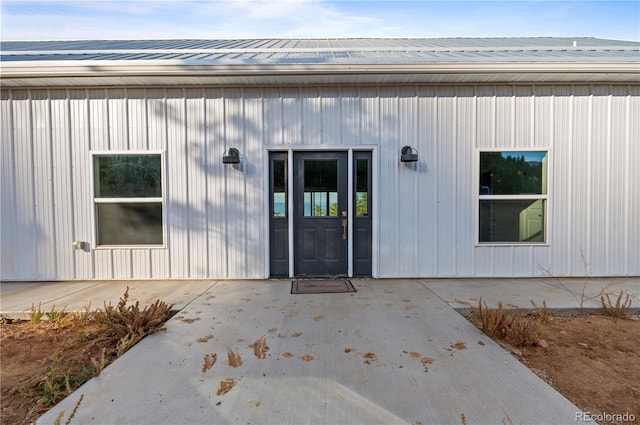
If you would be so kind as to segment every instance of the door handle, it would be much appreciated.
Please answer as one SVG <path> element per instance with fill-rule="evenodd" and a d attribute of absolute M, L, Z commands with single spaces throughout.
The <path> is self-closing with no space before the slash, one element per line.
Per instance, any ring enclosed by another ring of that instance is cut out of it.
<path fill-rule="evenodd" d="M 343 240 L 347 240 L 348 234 L 347 236 L 348 220 L 347 215 L 347 211 L 342 211 L 342 223 L 343 231 L 342 238 Z"/>

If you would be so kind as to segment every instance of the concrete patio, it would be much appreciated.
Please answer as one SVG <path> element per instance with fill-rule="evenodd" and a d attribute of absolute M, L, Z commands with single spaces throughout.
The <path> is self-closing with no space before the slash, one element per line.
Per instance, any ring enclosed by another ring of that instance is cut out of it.
<path fill-rule="evenodd" d="M 224 423 L 439 424 L 460 424 L 463 412 L 468 424 L 522 423 L 529 424 L 574 423 L 578 409 L 452 309 L 482 297 L 491 305 L 497 299 L 515 305 L 530 306 L 530 298 L 540 304 L 544 299 L 550 308 L 577 308 L 576 296 L 585 288 L 583 281 L 565 281 L 560 285 L 534 279 L 512 280 L 447 279 L 441 280 L 353 280 L 357 293 L 290 295 L 291 281 L 223 281 L 63 283 L 2 284 L 2 311 L 21 309 L 18 297 L 23 294 L 22 306 L 41 301 L 43 311 L 53 302 L 70 310 L 91 300 L 94 307 L 106 301 L 116 302 L 129 285 L 131 298 L 149 302 L 158 297 L 174 304 L 179 311 L 167 324 L 167 331 L 148 337 L 38 420 L 43 424 L 52 423 L 63 409 L 68 416 L 81 396 L 85 395 L 73 421 L 77 423 L 146 423 L 151 424 Z M 637 278 L 589 281 L 587 290 L 622 289 L 634 293 L 637 307 L 640 286 Z M 229 348 L 242 357 L 242 364 L 233 368 L 226 357 Z M 268 347 L 262 359 L 251 345 L 263 337 Z M 205 371 L 205 357 L 217 355 L 216 363 Z M 220 390 L 223 380 L 232 388 L 222 395 Z"/>

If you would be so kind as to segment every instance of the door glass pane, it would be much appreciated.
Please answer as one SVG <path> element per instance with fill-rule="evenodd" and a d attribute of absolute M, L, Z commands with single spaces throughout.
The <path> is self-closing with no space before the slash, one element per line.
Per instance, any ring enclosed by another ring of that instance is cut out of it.
<path fill-rule="evenodd" d="M 273 213 L 272 211 L 274 217 L 286 217 L 286 160 L 274 160 L 273 163 Z"/>
<path fill-rule="evenodd" d="M 479 224 L 480 230 L 480 242 L 529 242 L 544 243 L 544 200 L 480 200 Z"/>
<path fill-rule="evenodd" d="M 327 216 L 327 198 L 328 192 L 311 192 L 312 199 L 312 203 L 311 208 L 313 216 Z"/>
<path fill-rule="evenodd" d="M 338 216 L 338 160 L 305 160 L 303 164 L 304 168 L 304 216 L 308 217 L 317 216 Z"/>
<path fill-rule="evenodd" d="M 547 194 L 547 151 L 504 151 L 502 152 L 480 152 L 480 182 L 479 195 L 537 194 Z"/>
<path fill-rule="evenodd" d="M 356 216 L 368 216 L 368 171 L 369 161 L 365 159 L 361 160 L 356 160 Z"/>
<path fill-rule="evenodd" d="M 336 192 L 329 192 L 329 216 L 337 217 L 338 215 L 338 193 Z"/>

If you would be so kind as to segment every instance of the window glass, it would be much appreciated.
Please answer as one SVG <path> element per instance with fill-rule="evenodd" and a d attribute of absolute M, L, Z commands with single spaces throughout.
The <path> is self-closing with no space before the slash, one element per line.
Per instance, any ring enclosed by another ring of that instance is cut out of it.
<path fill-rule="evenodd" d="M 286 160 L 273 160 L 273 216 L 278 217 L 286 217 Z"/>
<path fill-rule="evenodd" d="M 338 194 L 337 190 L 338 184 L 338 160 L 304 160 L 304 216 L 338 216 Z"/>
<path fill-rule="evenodd" d="M 161 154 L 98 154 L 93 156 L 94 174 L 94 196 L 96 223 L 97 245 L 117 246 L 124 245 L 163 245 L 162 159 Z"/>
<path fill-rule="evenodd" d="M 101 198 L 158 197 L 162 197 L 161 180 L 161 160 L 160 155 L 98 155 L 94 156 L 95 190 L 95 198 Z"/>
<path fill-rule="evenodd" d="M 97 211 L 98 245 L 161 245 L 163 241 L 162 227 L 163 223 L 162 212 L 162 203 L 96 203 Z"/>
<path fill-rule="evenodd" d="M 480 242 L 544 242 L 544 220 L 545 216 L 544 205 L 544 200 L 480 200 L 479 216 Z"/>
<path fill-rule="evenodd" d="M 504 151 L 502 152 L 480 152 L 480 182 L 479 195 L 539 194 L 547 194 L 546 174 L 547 162 L 547 151 Z"/>
<path fill-rule="evenodd" d="M 369 161 L 366 159 L 358 159 L 356 162 L 356 216 L 368 216 L 368 188 L 369 184 L 368 177 L 368 173 Z"/>
<path fill-rule="evenodd" d="M 548 160 L 548 151 L 512 151 L 480 152 L 479 192 L 479 243 L 545 243 L 545 238 Z"/>

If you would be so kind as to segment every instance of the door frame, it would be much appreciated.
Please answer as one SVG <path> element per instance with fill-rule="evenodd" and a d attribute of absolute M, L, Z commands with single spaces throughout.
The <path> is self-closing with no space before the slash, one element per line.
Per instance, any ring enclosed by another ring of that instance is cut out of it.
<path fill-rule="evenodd" d="M 287 192 L 290 199 L 294 191 L 294 152 L 308 152 L 312 151 L 325 152 L 329 151 L 336 152 L 348 152 L 348 209 L 349 213 L 348 222 L 348 277 L 353 277 L 353 265 L 354 249 L 353 245 L 354 207 L 353 201 L 354 179 L 353 167 L 354 161 L 353 152 L 362 151 L 371 152 L 372 182 L 371 180 L 372 232 L 371 254 L 372 258 L 372 278 L 378 278 L 378 211 L 379 164 L 377 145 L 363 145 L 348 147 L 341 145 L 330 145 L 314 146 L 292 145 L 284 146 L 272 145 L 266 147 L 263 164 L 263 193 L 265 193 L 263 207 L 263 218 L 265 247 L 264 256 L 264 278 L 270 277 L 270 209 L 270 152 L 287 152 L 287 173 L 290 177 L 287 181 Z M 294 216 L 294 206 L 291 200 L 287 204 L 288 228 L 289 278 L 295 277 L 294 269 L 295 265 L 294 255 L 295 251 L 294 228 L 294 220 L 290 219 Z"/>

